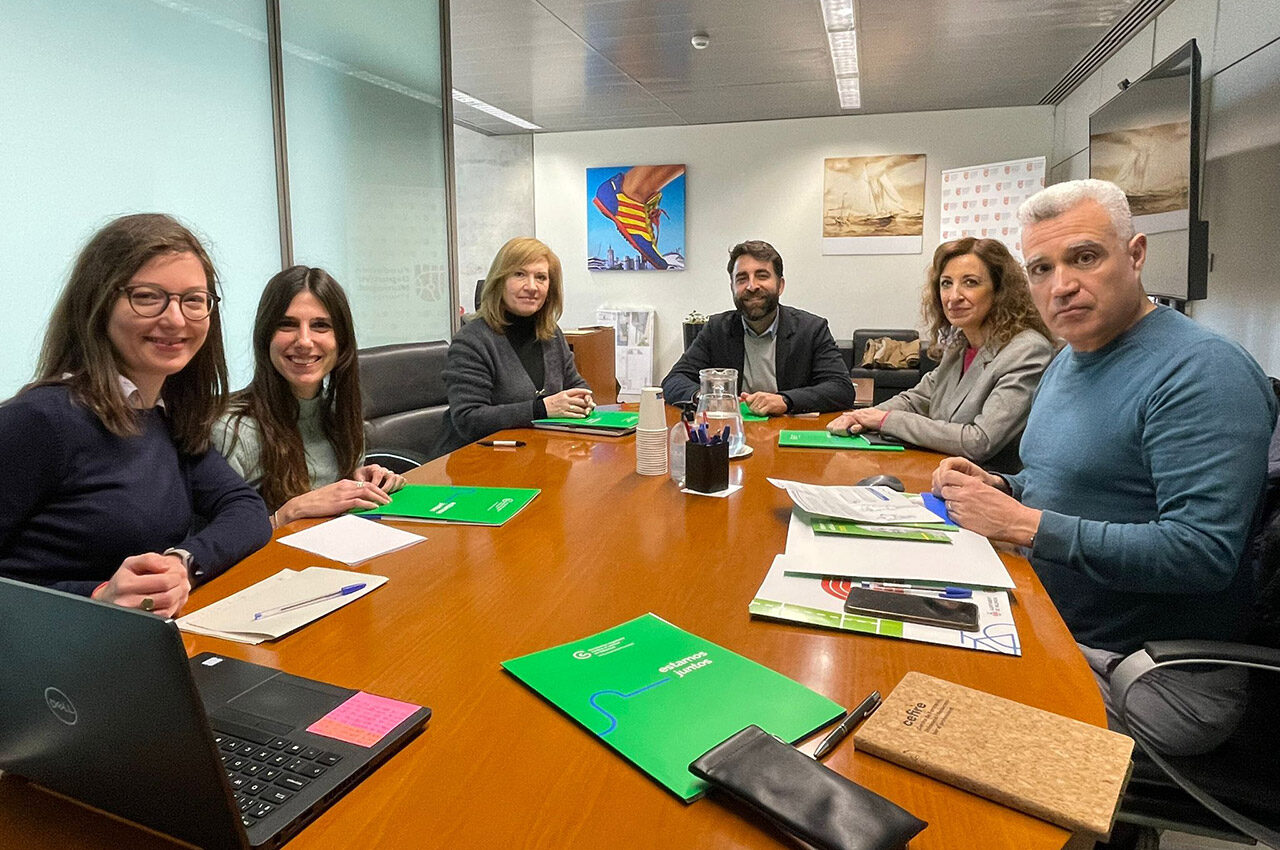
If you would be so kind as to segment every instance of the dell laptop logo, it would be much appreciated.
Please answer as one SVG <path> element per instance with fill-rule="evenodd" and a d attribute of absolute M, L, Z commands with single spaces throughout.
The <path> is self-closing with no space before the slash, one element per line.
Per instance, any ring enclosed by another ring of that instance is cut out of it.
<path fill-rule="evenodd" d="M 72 726 L 76 724 L 78 719 L 78 713 L 73 703 L 63 692 L 56 688 L 50 687 L 44 691 L 45 701 L 50 710 L 57 719 L 67 725 Z"/>

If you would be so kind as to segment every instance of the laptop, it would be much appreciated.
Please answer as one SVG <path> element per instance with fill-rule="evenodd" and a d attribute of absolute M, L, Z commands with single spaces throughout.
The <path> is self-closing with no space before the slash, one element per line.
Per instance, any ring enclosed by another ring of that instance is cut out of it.
<path fill-rule="evenodd" d="M 207 652 L 188 659 L 176 625 L 153 615 L 41 587 L 0 579 L 0 771 L 24 777 L 48 789 L 208 850 L 279 847 L 423 729 L 431 714 L 428 708 L 392 704 L 357 692 Z M 347 725 L 325 727 L 327 732 L 361 740 L 360 744 L 306 730 L 341 705 Z"/>

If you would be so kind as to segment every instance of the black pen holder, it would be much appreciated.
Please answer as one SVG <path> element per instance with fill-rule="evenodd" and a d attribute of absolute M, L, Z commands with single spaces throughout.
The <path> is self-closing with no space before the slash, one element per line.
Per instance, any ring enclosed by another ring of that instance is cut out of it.
<path fill-rule="evenodd" d="M 727 442 L 711 445 L 688 442 L 685 447 L 685 485 L 687 489 L 705 493 L 718 492 L 728 488 L 729 446 Z"/>

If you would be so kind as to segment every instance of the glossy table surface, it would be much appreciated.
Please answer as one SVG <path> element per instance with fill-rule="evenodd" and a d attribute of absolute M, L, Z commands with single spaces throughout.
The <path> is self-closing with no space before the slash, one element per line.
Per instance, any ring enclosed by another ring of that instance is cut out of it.
<path fill-rule="evenodd" d="M 771 476 L 817 483 L 852 483 L 877 472 L 895 473 L 912 490 L 925 489 L 940 456 L 925 452 L 845 452 L 776 448 L 780 428 L 818 428 L 827 417 L 746 424 L 753 456 L 731 463 L 731 477 L 745 486 L 727 499 L 683 495 L 669 479 L 635 474 L 635 441 L 526 430 L 502 434 L 528 442 L 522 449 L 467 447 L 412 472 L 411 482 L 540 487 L 543 493 L 502 529 L 404 523 L 428 540 L 355 568 L 390 578 L 386 586 L 291 636 L 256 647 L 184 635 L 188 652 L 213 651 L 338 684 L 430 706 L 435 713 L 426 731 L 289 843 L 292 849 L 349 847 L 714 847 L 795 846 L 760 817 L 713 796 L 687 806 L 500 669 L 500 661 L 595 633 L 648 611 L 798 680 L 848 707 L 876 688 L 887 694 L 907 670 L 918 670 L 1095 724 L 1105 723 L 1101 700 L 1076 646 L 1025 559 L 1002 553 L 1017 584 L 1013 607 L 1023 649 L 1021 658 L 755 620 L 746 611 L 775 554 L 784 549 L 790 499 L 764 479 Z M 826 765 L 890 798 L 930 823 L 911 848 L 1059 848 L 1072 837 L 1059 828 L 856 751 L 849 740 L 828 757 Z M 161 847 L 173 845 L 8 778 L 0 782 L 0 847 Z M 274 541 L 263 550 L 192 595 L 190 611 L 281 570 L 328 562 Z M 316 522 L 305 521 L 283 528 L 278 537 Z"/>

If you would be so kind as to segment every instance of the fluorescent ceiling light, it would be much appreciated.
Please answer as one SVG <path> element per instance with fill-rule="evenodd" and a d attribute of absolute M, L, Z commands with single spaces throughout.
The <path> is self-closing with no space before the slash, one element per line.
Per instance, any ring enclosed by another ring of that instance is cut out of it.
<path fill-rule="evenodd" d="M 819 0 L 825 24 L 841 108 L 846 109 L 860 108 L 859 70 L 857 40 L 853 0 Z"/>
<path fill-rule="evenodd" d="M 860 108 L 860 94 L 859 81 L 857 77 L 849 77 L 845 78 L 837 79 L 837 88 L 842 109 L 853 109 Z"/>
<path fill-rule="evenodd" d="M 829 45 L 836 77 L 840 78 L 858 75 L 858 62 L 856 38 L 856 33 L 852 30 L 838 32 L 828 32 Z"/>
<path fill-rule="evenodd" d="M 820 0 L 827 31 L 832 32 L 853 29 L 855 24 L 854 17 L 853 0 Z"/>
<path fill-rule="evenodd" d="M 453 100 L 457 103 L 479 110 L 523 129 L 534 130 L 541 130 L 541 126 L 525 120 L 456 89 L 452 89 Z"/>

